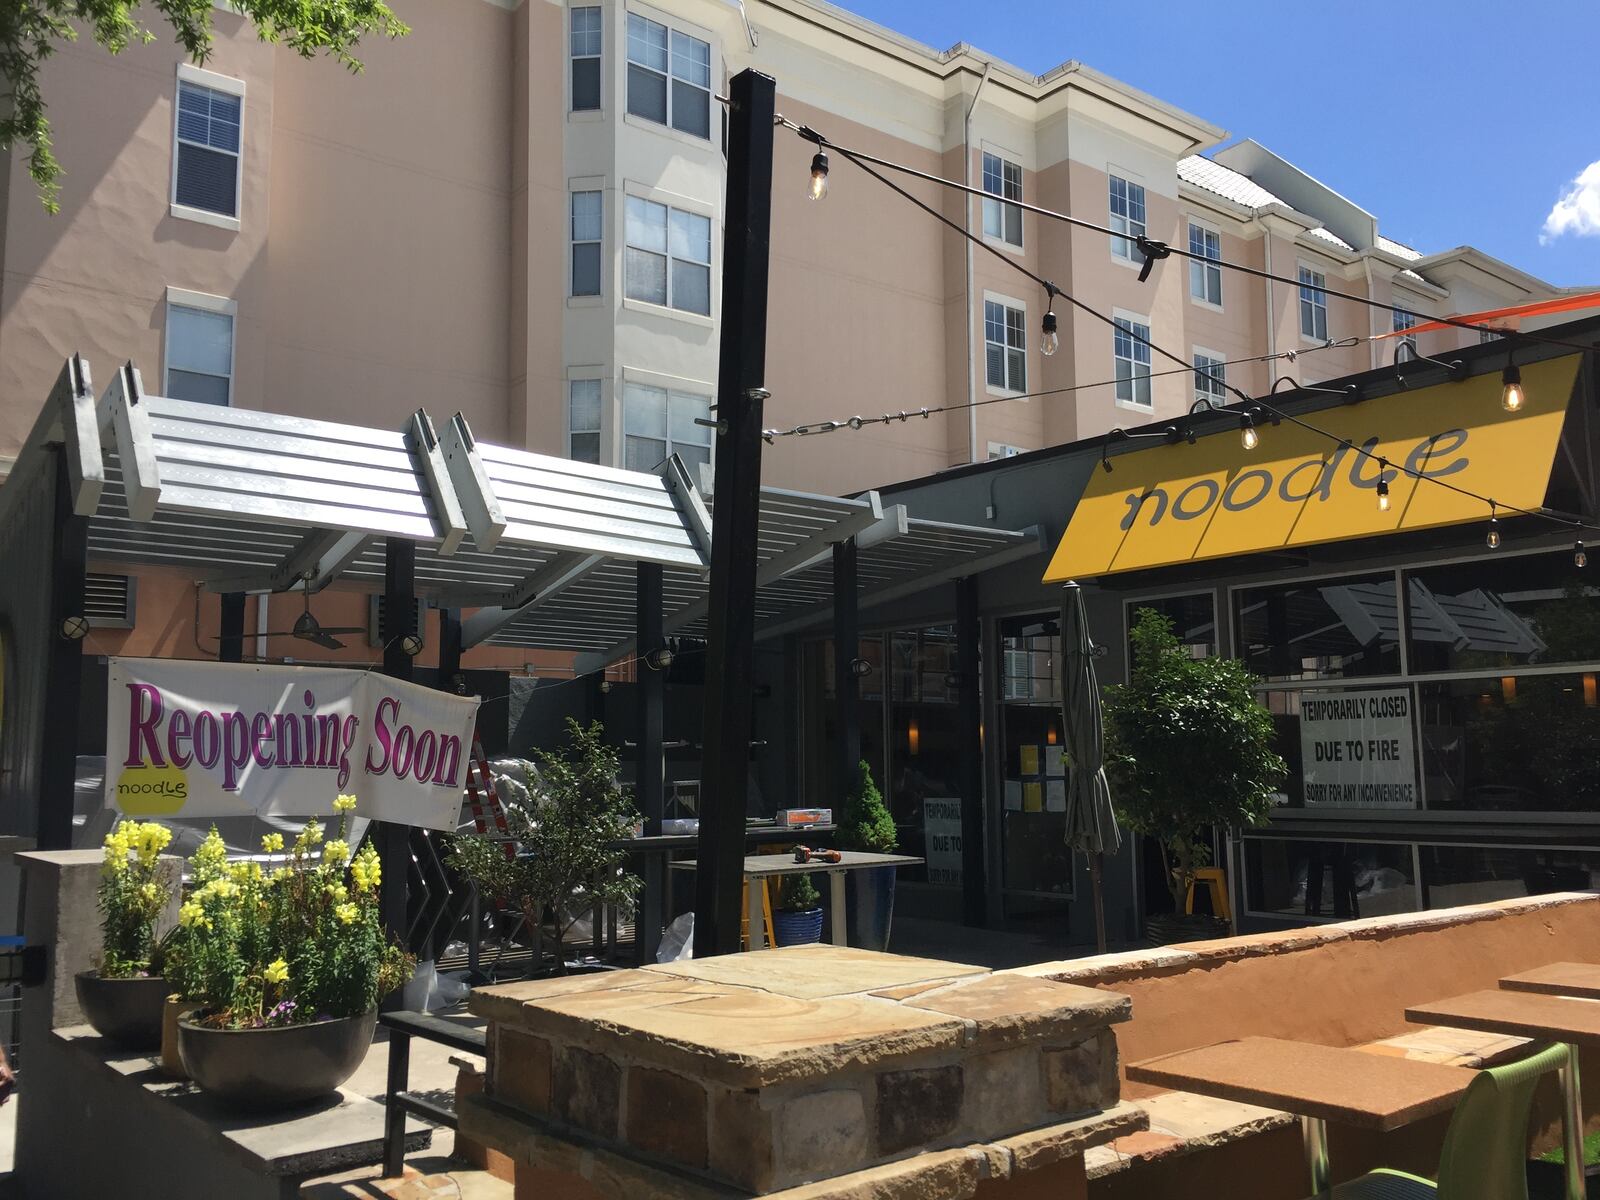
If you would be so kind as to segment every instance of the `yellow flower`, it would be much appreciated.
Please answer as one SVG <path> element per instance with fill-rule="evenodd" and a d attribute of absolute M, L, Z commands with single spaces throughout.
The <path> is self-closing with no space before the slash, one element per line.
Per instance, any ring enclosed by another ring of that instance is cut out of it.
<path fill-rule="evenodd" d="M 270 878 L 272 883 L 280 883 L 290 878 L 293 873 L 289 867 L 283 866 L 275 869 L 272 873 Z"/>
<path fill-rule="evenodd" d="M 334 807 L 336 811 L 341 813 L 353 811 L 357 805 L 357 796 L 349 794 L 341 794 L 336 799 L 334 803 Z"/>
<path fill-rule="evenodd" d="M 264 970 L 263 977 L 268 984 L 283 984 L 288 978 L 289 972 L 287 963 L 281 957 L 272 963 Z"/>
<path fill-rule="evenodd" d="M 179 924 L 185 928 L 191 928 L 202 923 L 209 925 L 202 907 L 198 902 L 190 901 L 183 904 L 179 910 Z"/>
<path fill-rule="evenodd" d="M 154 881 L 148 881 L 140 887 L 140 897 L 143 902 L 152 906 L 159 905 L 165 898 L 164 889 Z"/>
<path fill-rule="evenodd" d="M 342 867 L 349 858 L 350 854 L 350 848 L 347 842 L 341 839 L 335 839 L 327 841 L 323 848 L 322 855 L 323 863 L 335 867 Z"/>
<path fill-rule="evenodd" d="M 141 862 L 146 865 L 153 864 L 172 839 L 171 832 L 164 826 L 154 822 L 136 825 L 133 832 L 138 856 Z"/>
<path fill-rule="evenodd" d="M 323 839 L 323 826 L 313 818 L 303 828 L 296 840 L 294 847 L 296 853 L 304 854 L 312 847 L 318 845 Z"/>
<path fill-rule="evenodd" d="M 239 885 L 231 880 L 225 879 L 216 879 L 206 884 L 196 896 L 203 898 L 210 896 L 225 900 L 230 899 L 237 895 L 239 891 Z"/>
<path fill-rule="evenodd" d="M 342 903 L 335 907 L 334 914 L 343 925 L 350 925 L 357 919 L 360 913 L 359 907 L 353 903 Z"/>
<path fill-rule="evenodd" d="M 282 851 L 284 846 L 284 839 L 281 832 L 274 832 L 263 835 L 261 842 L 263 853 L 274 854 Z"/>
<path fill-rule="evenodd" d="M 338 883 L 334 884 L 329 884 L 326 888 L 326 893 L 337 903 L 343 904 L 348 898 L 348 891 L 346 887 L 343 883 Z"/>
<path fill-rule="evenodd" d="M 358 892 L 364 892 L 377 889 L 381 883 L 381 865 L 376 850 L 369 845 L 359 854 L 351 865 L 351 876 Z"/>

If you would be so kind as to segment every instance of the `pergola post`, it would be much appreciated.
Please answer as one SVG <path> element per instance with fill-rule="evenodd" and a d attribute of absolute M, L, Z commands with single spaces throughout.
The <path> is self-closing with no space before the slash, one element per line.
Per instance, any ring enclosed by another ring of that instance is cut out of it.
<path fill-rule="evenodd" d="M 640 562 L 636 569 L 636 644 L 641 657 L 637 664 L 636 796 L 643 816 L 645 837 L 661 835 L 664 806 L 664 771 L 663 750 L 666 671 L 651 669 L 643 658 L 661 647 L 663 640 L 663 571 L 660 564 Z M 644 856 L 643 896 L 640 915 L 636 923 L 636 958 L 643 963 L 654 963 L 664 922 L 665 856 L 650 852 Z"/>
<path fill-rule="evenodd" d="M 986 924 L 986 883 L 984 835 L 985 824 L 980 655 L 981 625 L 976 575 L 956 580 L 956 646 L 957 650 L 959 771 L 962 821 L 962 900 L 963 924 L 980 928 Z"/>
<path fill-rule="evenodd" d="M 783 637 L 783 686 L 782 705 L 784 760 L 784 778 L 787 789 L 785 807 L 795 808 L 804 806 L 801 745 L 803 740 L 801 699 L 803 684 L 802 678 L 801 643 L 798 635 L 790 634 Z"/>
<path fill-rule="evenodd" d="M 457 677 L 461 674 L 461 661 L 463 650 L 463 634 L 460 608 L 441 608 L 439 612 L 439 642 L 437 671 L 439 677 L 437 689 L 454 693 L 459 690 Z"/>
<path fill-rule="evenodd" d="M 383 673 L 390 677 L 410 681 L 414 674 L 414 656 L 406 643 L 416 632 L 415 543 L 405 538 L 389 537 L 385 545 L 385 586 L 380 635 L 383 646 Z M 402 940 L 406 938 L 410 862 L 408 826 L 390 822 L 374 822 L 372 834 L 382 865 L 381 908 L 384 928 L 391 936 Z M 391 997 L 398 1004 L 398 992 Z"/>
<path fill-rule="evenodd" d="M 58 850 L 71 848 L 74 809 L 82 669 L 82 640 L 88 630 L 83 616 L 87 554 L 87 519 L 75 514 L 66 452 L 58 448 L 54 453 L 55 496 L 50 609 L 49 646 L 46 671 L 37 822 L 37 849 Z"/>
<path fill-rule="evenodd" d="M 720 351 L 717 389 L 713 534 L 708 597 L 709 608 L 694 950 L 695 958 L 738 952 L 748 792 L 760 492 L 775 101 L 775 80 L 752 69 L 735 75 L 730 86 Z"/>
<path fill-rule="evenodd" d="M 240 663 L 243 659 L 245 604 L 245 592 L 227 592 L 220 596 L 220 616 L 218 661 Z"/>
<path fill-rule="evenodd" d="M 834 544 L 832 552 L 833 624 L 835 695 L 835 804 L 839 805 L 850 787 L 861 756 L 861 739 L 859 699 L 859 678 L 856 665 L 860 658 L 858 608 L 857 547 L 855 539 L 851 538 Z"/>

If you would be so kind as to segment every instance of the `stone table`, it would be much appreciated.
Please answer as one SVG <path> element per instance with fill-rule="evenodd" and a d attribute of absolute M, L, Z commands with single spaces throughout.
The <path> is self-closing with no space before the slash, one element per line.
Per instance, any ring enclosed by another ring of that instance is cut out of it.
<path fill-rule="evenodd" d="M 1054 1171 L 1062 1197 L 1081 1193 L 1082 1150 L 1143 1126 L 1142 1112 L 1120 1104 L 1113 1025 L 1130 1015 L 1127 998 L 1109 992 L 948 963 L 820 944 L 478 989 L 468 1007 L 490 1020 L 487 1091 L 463 1105 L 461 1133 L 510 1155 L 526 1177 L 558 1194 L 586 1198 L 702 1197 L 782 1193 L 810 1197 L 970 1196 L 980 1181 Z"/>

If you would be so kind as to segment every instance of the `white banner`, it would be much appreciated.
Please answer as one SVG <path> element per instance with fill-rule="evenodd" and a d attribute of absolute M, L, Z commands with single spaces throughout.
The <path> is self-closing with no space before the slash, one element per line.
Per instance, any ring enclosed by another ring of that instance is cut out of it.
<path fill-rule="evenodd" d="M 355 793 L 359 816 L 442 830 L 456 829 L 479 701 L 396 680 L 368 670 L 174 660 L 110 658 L 108 671 L 106 805 L 131 816 L 330 815 L 337 794 Z"/>
<path fill-rule="evenodd" d="M 962 879 L 962 827 L 961 800 L 957 798 L 925 798 L 923 804 L 927 878 L 930 883 L 959 884 Z"/>
<path fill-rule="evenodd" d="M 1300 702 L 1300 732 L 1305 807 L 1418 808 L 1411 698 L 1409 688 L 1305 693 Z"/>

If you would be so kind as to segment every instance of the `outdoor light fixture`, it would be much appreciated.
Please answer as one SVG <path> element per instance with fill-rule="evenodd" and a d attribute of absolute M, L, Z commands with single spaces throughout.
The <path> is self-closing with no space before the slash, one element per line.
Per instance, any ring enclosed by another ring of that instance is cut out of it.
<path fill-rule="evenodd" d="M 1259 444 L 1259 434 L 1255 426 L 1254 417 L 1248 412 L 1240 413 L 1240 429 L 1241 443 L 1245 451 L 1254 451 Z"/>
<path fill-rule="evenodd" d="M 820 149 L 813 156 L 809 181 L 806 194 L 808 199 L 818 201 L 825 199 L 828 193 L 829 183 L 829 161 L 826 152 Z"/>
<path fill-rule="evenodd" d="M 850 660 L 849 668 L 852 675 L 859 678 L 868 675 L 871 671 L 871 664 L 865 660 L 858 657 Z"/>
<path fill-rule="evenodd" d="M 59 630 L 60 636 L 67 641 L 74 642 L 83 640 L 90 631 L 90 623 L 86 617 L 80 615 L 67 617 L 62 620 Z"/>
<path fill-rule="evenodd" d="M 1576 568 L 1583 569 L 1587 564 L 1587 557 L 1583 541 L 1579 539 L 1575 544 L 1573 555 L 1573 563 Z"/>
<path fill-rule="evenodd" d="M 1500 548 L 1501 543 L 1501 535 L 1495 510 L 1495 505 L 1491 501 L 1491 513 L 1488 524 L 1485 540 L 1486 547 L 1493 550 Z"/>
<path fill-rule="evenodd" d="M 1502 373 L 1502 389 L 1501 406 L 1505 411 L 1514 413 L 1521 410 L 1525 401 L 1525 395 L 1522 385 L 1520 370 L 1513 362 L 1508 362 Z"/>
<path fill-rule="evenodd" d="M 1379 473 L 1376 486 L 1377 504 L 1380 512 L 1387 512 L 1390 508 L 1390 500 L 1389 487 L 1386 473 L 1388 469 L 1387 459 L 1379 458 Z"/>
<path fill-rule="evenodd" d="M 1053 356 L 1059 348 L 1059 338 L 1057 328 L 1057 318 L 1052 308 L 1043 315 L 1042 326 L 1041 353 L 1046 356 Z"/>
<path fill-rule="evenodd" d="M 414 632 L 403 636 L 400 640 L 400 649 L 407 657 L 414 658 L 420 654 L 423 648 L 423 639 Z"/>
<path fill-rule="evenodd" d="M 599 689 L 602 694 L 609 694 L 612 689 L 611 681 L 607 679 L 602 679 L 599 685 Z"/>
<path fill-rule="evenodd" d="M 660 647 L 649 652 L 644 659 L 645 664 L 650 670 L 659 671 L 668 669 L 674 660 L 674 655 L 670 648 Z"/>

